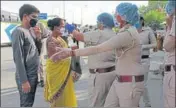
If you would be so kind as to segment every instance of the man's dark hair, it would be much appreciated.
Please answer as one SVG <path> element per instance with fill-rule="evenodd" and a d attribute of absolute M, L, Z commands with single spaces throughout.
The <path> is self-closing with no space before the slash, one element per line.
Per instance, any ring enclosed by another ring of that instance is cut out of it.
<path fill-rule="evenodd" d="M 144 20 L 144 19 L 141 15 L 140 18 L 140 22 L 142 22 L 142 26 L 144 26 L 145 25 Z"/>
<path fill-rule="evenodd" d="M 19 14 L 21 22 L 22 21 L 24 14 L 31 15 L 29 14 L 36 13 L 40 13 L 40 11 L 34 6 L 29 4 L 25 4 L 22 6 L 21 7 L 19 10 Z"/>

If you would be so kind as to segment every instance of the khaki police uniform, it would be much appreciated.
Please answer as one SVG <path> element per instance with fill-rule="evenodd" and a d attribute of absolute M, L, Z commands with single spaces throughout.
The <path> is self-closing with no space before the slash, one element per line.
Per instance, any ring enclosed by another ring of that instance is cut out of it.
<path fill-rule="evenodd" d="M 41 55 L 42 52 L 41 50 L 40 56 L 40 60 L 39 58 L 40 62 L 39 60 L 38 74 L 38 82 L 45 80 L 44 79 L 44 75 L 45 69 L 43 68 L 45 68 L 43 64 L 46 64 L 43 62 L 42 64 L 43 59 L 42 61 L 43 57 L 41 57 L 42 53 Z M 48 37 L 49 33 L 49 29 L 48 31 L 45 26 L 40 22 L 38 22 L 37 25 L 40 29 L 41 33 L 41 38 L 42 40 L 41 41 L 43 45 L 43 40 L 44 40 Z M 36 38 L 33 30 L 32 29 L 31 33 L 34 37 L 35 38 Z M 42 46 L 43 48 L 42 44 L 40 48 L 41 48 L 42 51 Z"/>
<path fill-rule="evenodd" d="M 43 74 L 44 84 L 46 81 L 46 61 L 48 56 L 47 55 L 47 48 L 46 50 L 47 46 L 46 48 L 47 43 L 46 45 L 47 38 L 43 38 L 45 39 L 42 39 L 42 46 L 40 58 L 41 58 L 41 62 L 43 69 Z"/>
<path fill-rule="evenodd" d="M 163 87 L 164 93 L 163 91 L 164 95 L 163 93 L 164 101 L 164 107 L 167 108 L 171 108 L 176 107 L 175 102 L 175 75 L 175 48 L 176 50 L 175 44 L 175 40 L 174 43 L 170 43 L 165 39 L 163 44 L 164 48 L 167 52 L 166 51 L 167 55 L 167 56 L 165 60 L 165 73 L 163 81 Z M 175 16 L 174 16 L 172 24 L 171 30 L 167 31 L 166 37 L 165 38 L 167 38 L 169 36 L 175 36 Z"/>
<path fill-rule="evenodd" d="M 106 98 L 105 105 L 103 106 L 108 107 L 135 107 L 139 106 L 139 102 L 142 94 L 144 90 L 144 76 L 143 69 L 141 61 L 141 46 L 138 32 L 137 32 L 136 28 L 128 25 L 127 25 L 121 29 L 117 35 L 116 34 L 110 39 L 103 43 L 99 45 L 86 48 L 82 49 L 79 49 L 75 50 L 75 55 L 78 56 L 82 56 L 91 55 L 104 52 L 109 51 L 113 49 L 116 49 L 117 60 L 116 65 L 116 71 L 115 69 L 116 77 L 114 81 Z"/>
<path fill-rule="evenodd" d="M 154 48 L 155 46 L 156 48 L 156 39 L 154 34 L 152 30 L 148 27 L 142 27 L 142 31 L 139 33 L 141 42 L 142 44 L 142 65 L 144 69 L 144 79 L 145 87 L 143 95 L 143 101 L 145 104 L 145 106 L 151 106 L 150 100 L 147 87 L 148 74 L 150 66 L 150 61 L 149 57 L 150 53 L 150 49 Z"/>
<path fill-rule="evenodd" d="M 42 45 L 47 37 L 48 37 L 49 34 L 49 31 L 46 29 L 46 27 L 45 28 L 43 24 L 39 22 L 37 24 L 39 27 L 41 31 L 41 36 L 42 36 Z M 44 81 L 45 82 L 45 63 L 42 63 L 42 59 L 41 59 L 41 56 L 40 56 L 40 67 L 39 68 L 41 70 L 41 72 L 39 72 L 39 77 L 38 77 L 39 79 L 38 79 L 39 81 Z M 40 54 L 40 55 L 42 55 Z"/>
<path fill-rule="evenodd" d="M 103 107 L 105 102 L 106 97 L 113 82 L 115 78 L 115 72 L 114 74 L 115 68 L 115 51 L 113 50 L 106 52 L 88 56 L 88 66 L 90 73 L 88 87 L 90 103 L 89 102 L 90 107 Z M 110 29 L 106 28 L 103 30 L 99 30 L 88 32 L 84 34 L 84 41 L 87 46 L 94 46 L 102 43 L 108 40 L 113 36 L 114 36 L 114 32 Z"/>

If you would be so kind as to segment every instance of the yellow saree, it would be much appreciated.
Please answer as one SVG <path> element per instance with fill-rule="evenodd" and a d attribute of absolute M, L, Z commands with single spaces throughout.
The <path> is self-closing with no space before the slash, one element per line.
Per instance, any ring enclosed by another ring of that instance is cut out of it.
<path fill-rule="evenodd" d="M 50 102 L 51 107 L 77 107 L 77 102 L 74 88 L 74 84 L 70 71 L 71 59 L 69 58 L 56 62 L 54 62 L 50 59 L 48 58 L 46 62 L 46 82 L 44 92 L 44 96 L 46 101 Z M 59 37 L 59 38 L 55 41 L 59 43 L 61 47 L 66 48 L 68 47 L 66 43 L 63 39 Z"/>

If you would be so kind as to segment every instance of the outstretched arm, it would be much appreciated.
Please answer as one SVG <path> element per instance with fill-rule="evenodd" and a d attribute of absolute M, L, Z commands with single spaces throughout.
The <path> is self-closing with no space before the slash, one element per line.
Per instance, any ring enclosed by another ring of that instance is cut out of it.
<path fill-rule="evenodd" d="M 60 48 L 62 48 L 61 43 L 56 43 L 50 36 L 47 40 L 47 48 L 48 58 L 52 60 L 54 62 L 56 62 L 59 61 L 62 57 L 66 57 L 64 56 L 68 54 L 65 54 L 59 52 L 61 51 Z"/>
<path fill-rule="evenodd" d="M 93 41 L 90 39 L 95 38 L 96 35 L 94 35 L 94 32 L 85 33 L 81 33 L 77 31 L 73 25 L 67 24 L 66 23 L 65 28 L 69 31 L 67 32 L 72 33 L 73 37 L 74 38 L 78 41 L 81 41 L 87 43 L 85 42 Z"/>
<path fill-rule="evenodd" d="M 70 56 L 87 56 L 99 53 L 104 52 L 115 49 L 119 49 L 128 47 L 132 45 L 133 39 L 128 32 L 121 32 L 123 33 L 118 33 L 117 36 L 114 32 L 115 36 L 112 36 L 112 38 L 105 42 L 96 46 L 93 46 L 81 49 L 73 50 L 66 48 L 59 48 L 60 52 L 57 53 L 60 55 L 59 59 L 62 60 L 60 59 L 64 59 Z"/>
<path fill-rule="evenodd" d="M 84 42 L 84 37 L 83 33 L 77 32 L 79 31 L 74 30 L 72 33 L 74 38 L 78 41 L 80 41 Z"/>
<path fill-rule="evenodd" d="M 100 37 L 99 34 L 100 36 L 100 31 L 93 31 L 85 33 L 81 33 L 75 30 L 72 32 L 73 37 L 78 41 L 83 41 L 81 42 L 87 43 L 93 42 L 96 40 L 98 39 L 95 39 Z M 93 41 L 93 40 L 94 40 L 94 41 Z"/>
<path fill-rule="evenodd" d="M 131 45 L 132 39 L 132 38 L 129 34 L 128 32 L 123 32 L 121 33 L 116 34 L 118 35 L 114 34 L 117 35 L 112 37 L 112 38 L 105 42 L 96 46 L 93 46 L 81 49 L 78 49 L 73 52 L 74 54 L 72 55 L 79 56 L 86 56 L 95 54 L 99 53 L 104 52 L 115 49 L 118 49 Z"/>

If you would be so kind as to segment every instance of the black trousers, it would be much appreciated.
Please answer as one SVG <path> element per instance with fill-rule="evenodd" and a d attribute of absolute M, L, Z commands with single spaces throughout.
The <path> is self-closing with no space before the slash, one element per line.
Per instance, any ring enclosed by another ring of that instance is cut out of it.
<path fill-rule="evenodd" d="M 80 63 L 80 57 L 74 57 L 76 56 L 72 57 L 71 62 L 71 69 L 80 74 L 82 74 L 82 71 Z"/>
<path fill-rule="evenodd" d="M 64 36 L 62 36 L 62 38 L 67 44 L 68 42 L 68 37 Z"/>
<path fill-rule="evenodd" d="M 20 96 L 20 107 L 32 107 L 34 103 L 36 90 L 38 81 L 38 77 L 37 74 L 32 77 L 28 78 L 31 88 L 31 91 L 28 93 L 24 93 L 22 90 L 22 84 L 20 82 L 19 77 L 16 76 L 16 81 L 18 89 Z"/>
<path fill-rule="evenodd" d="M 79 41 L 77 41 L 74 37 L 73 40 L 74 44 L 76 41 L 76 43 L 79 48 Z"/>

